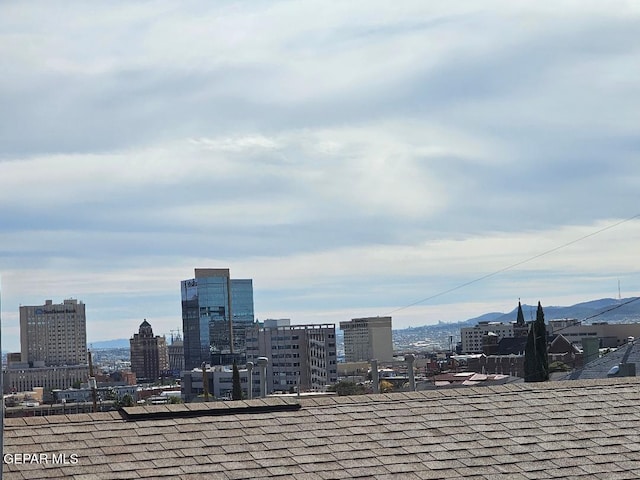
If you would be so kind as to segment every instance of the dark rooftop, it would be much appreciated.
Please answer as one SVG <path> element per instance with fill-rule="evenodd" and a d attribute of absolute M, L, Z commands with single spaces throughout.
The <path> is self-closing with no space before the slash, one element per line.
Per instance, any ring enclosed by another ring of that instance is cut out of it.
<path fill-rule="evenodd" d="M 505 480 L 552 478 L 575 479 L 638 479 L 640 468 L 640 378 L 627 378 L 534 384 L 516 384 L 449 390 L 342 397 L 257 399 L 252 401 L 125 408 L 122 412 L 5 419 L 5 479 L 135 479 L 168 478 L 193 479 L 322 479 L 341 478 L 406 479 L 455 478 Z M 25 454 L 49 455 L 47 463 L 24 463 Z M 51 455 L 66 455 L 68 465 L 53 464 Z M 18 460 L 22 464 L 6 464 Z"/>
<path fill-rule="evenodd" d="M 580 380 L 592 379 L 607 378 L 608 374 L 612 367 L 619 365 L 621 363 L 634 363 L 636 366 L 636 371 L 640 373 L 640 341 L 633 341 L 622 346 L 616 350 L 602 356 L 586 364 L 583 368 L 575 370 L 565 376 L 565 380 Z"/>

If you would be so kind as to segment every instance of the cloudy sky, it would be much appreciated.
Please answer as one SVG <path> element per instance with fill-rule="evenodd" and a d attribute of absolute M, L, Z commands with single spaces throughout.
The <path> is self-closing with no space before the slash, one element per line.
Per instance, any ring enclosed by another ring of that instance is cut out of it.
<path fill-rule="evenodd" d="M 0 254 L 3 349 L 16 350 L 19 345 L 18 307 L 73 297 L 86 302 L 88 341 L 130 337 L 146 317 L 158 334 L 181 328 L 179 280 L 191 278 L 195 267 L 230 268 L 232 277 L 254 279 L 255 314 L 259 319 L 289 317 L 296 323 L 335 322 L 360 316 L 393 314 L 394 327 L 462 320 L 490 311 L 510 311 L 518 302 L 564 305 L 604 297 L 627 296 L 640 295 L 638 264 L 640 168 L 640 4 L 630 1 L 484 2 L 362 1 L 8 2 L 0 7 Z M 438 294 L 515 264 L 514 268 L 443 295 Z M 527 262 L 519 263 L 583 237 L 579 242 Z"/>

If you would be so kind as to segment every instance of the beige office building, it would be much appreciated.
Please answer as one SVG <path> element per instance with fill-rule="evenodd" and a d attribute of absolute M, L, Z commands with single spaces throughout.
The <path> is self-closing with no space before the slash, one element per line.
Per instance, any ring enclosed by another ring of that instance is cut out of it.
<path fill-rule="evenodd" d="M 370 317 L 368 318 L 358 318 L 348 321 L 340 322 L 340 328 L 344 333 L 345 362 L 351 362 L 368 361 L 372 359 L 376 359 L 383 362 L 393 360 L 392 325 L 392 317 Z"/>
<path fill-rule="evenodd" d="M 634 339 L 640 338 L 640 323 L 614 324 L 610 324 L 606 322 L 598 322 L 590 324 L 582 324 L 579 320 L 571 319 L 560 319 L 549 321 L 549 334 L 562 334 L 570 343 L 579 343 L 586 338 L 594 338 L 599 339 L 599 348 L 616 348 L 628 342 L 630 336 Z"/>
<path fill-rule="evenodd" d="M 462 354 L 483 353 L 483 337 L 488 334 L 495 334 L 498 341 L 504 338 L 514 338 L 514 323 L 487 322 L 482 322 L 472 327 L 465 327 L 460 329 L 461 334 Z"/>
<path fill-rule="evenodd" d="M 51 300 L 46 300 L 44 305 L 36 306 L 20 306 L 20 329 L 22 362 L 27 363 L 33 367 L 73 365 L 87 364 L 86 320 L 85 305 L 75 299 L 68 299 L 60 304 L 53 304 Z"/>

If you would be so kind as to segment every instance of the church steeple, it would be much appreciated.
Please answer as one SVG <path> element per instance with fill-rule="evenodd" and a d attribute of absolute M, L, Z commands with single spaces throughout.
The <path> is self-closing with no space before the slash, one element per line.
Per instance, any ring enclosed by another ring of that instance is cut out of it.
<path fill-rule="evenodd" d="M 521 304 L 520 300 L 519 299 L 518 307 L 516 325 L 519 326 L 524 326 L 525 324 L 525 322 Z"/>
<path fill-rule="evenodd" d="M 513 327 L 513 332 L 514 337 L 519 338 L 526 337 L 528 334 L 528 326 L 525 322 L 524 316 L 520 300 L 519 300 L 518 304 L 517 317 L 516 321 Z"/>

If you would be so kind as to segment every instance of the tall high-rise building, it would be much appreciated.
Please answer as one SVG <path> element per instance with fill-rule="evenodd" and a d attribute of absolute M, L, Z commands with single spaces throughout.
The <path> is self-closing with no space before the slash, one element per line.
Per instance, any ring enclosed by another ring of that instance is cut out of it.
<path fill-rule="evenodd" d="M 392 317 L 370 317 L 368 318 L 359 318 L 348 321 L 340 322 L 340 328 L 344 333 L 344 338 L 345 360 L 348 362 L 368 361 L 372 359 L 376 359 L 380 361 L 389 361 L 393 360 L 392 328 Z"/>
<path fill-rule="evenodd" d="M 62 304 L 53 304 L 51 300 L 46 300 L 44 305 L 36 306 L 20 306 L 20 329 L 22 362 L 27 363 L 32 366 L 57 366 L 87 364 L 86 323 L 85 305 L 75 299 L 65 299 Z"/>
<path fill-rule="evenodd" d="M 247 331 L 246 347 L 247 351 L 247 360 L 257 364 L 257 357 L 267 357 L 269 361 L 267 368 L 267 392 L 278 391 L 289 391 L 299 387 L 301 391 L 322 391 L 327 386 L 337 383 L 335 324 L 305 325 L 291 325 L 288 319 L 266 320 L 262 326 L 256 325 Z M 254 391 L 257 385 L 253 382 Z"/>
<path fill-rule="evenodd" d="M 167 346 L 165 338 L 160 336 L 154 336 L 151 325 L 145 319 L 139 327 L 139 332 L 130 339 L 130 347 L 131 369 L 135 374 L 139 381 L 155 382 L 160 377 L 161 373 L 167 371 L 169 367 Z"/>
<path fill-rule="evenodd" d="M 253 294 L 252 279 L 231 279 L 229 269 L 195 269 L 195 278 L 181 281 L 181 289 L 185 367 L 189 370 L 199 367 L 205 362 L 214 365 L 232 364 L 234 358 L 239 364 L 245 361 L 245 331 L 254 323 Z"/>

